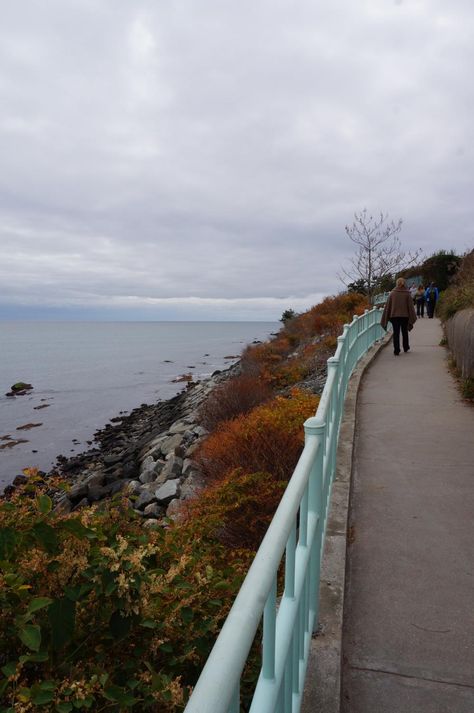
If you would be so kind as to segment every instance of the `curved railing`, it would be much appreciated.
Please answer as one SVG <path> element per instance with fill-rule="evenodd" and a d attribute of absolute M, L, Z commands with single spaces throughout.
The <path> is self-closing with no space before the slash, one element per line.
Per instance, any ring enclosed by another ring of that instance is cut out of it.
<path fill-rule="evenodd" d="M 390 293 L 389 292 L 385 292 L 383 293 L 379 293 L 374 296 L 373 301 L 374 306 L 384 306 L 387 300 Z"/>
<path fill-rule="evenodd" d="M 263 616 L 263 633 L 261 670 L 249 713 L 296 713 L 300 710 L 311 636 L 318 623 L 319 587 L 321 559 L 332 484 L 335 473 L 337 443 L 348 381 L 357 362 L 384 333 L 380 325 L 381 310 L 375 308 L 345 325 L 334 356 L 328 360 L 328 375 L 316 414 L 305 422 L 305 446 L 277 510 L 213 648 L 186 708 L 184 713 L 240 713 L 240 678 L 257 631 Z M 277 575 L 284 556 L 284 590 L 277 602 Z"/>

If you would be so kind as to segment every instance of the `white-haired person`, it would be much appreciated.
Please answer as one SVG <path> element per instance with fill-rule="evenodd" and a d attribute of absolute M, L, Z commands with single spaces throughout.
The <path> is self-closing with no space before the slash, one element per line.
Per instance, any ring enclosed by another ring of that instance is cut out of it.
<path fill-rule="evenodd" d="M 387 301 L 385 305 L 381 320 L 381 325 L 385 330 L 389 321 L 392 323 L 393 331 L 393 347 L 395 356 L 400 354 L 400 331 L 402 335 L 402 344 L 404 352 L 410 351 L 409 338 L 409 333 L 417 319 L 411 294 L 407 287 L 404 278 L 398 278 L 396 281 L 396 286 L 390 293 Z"/>

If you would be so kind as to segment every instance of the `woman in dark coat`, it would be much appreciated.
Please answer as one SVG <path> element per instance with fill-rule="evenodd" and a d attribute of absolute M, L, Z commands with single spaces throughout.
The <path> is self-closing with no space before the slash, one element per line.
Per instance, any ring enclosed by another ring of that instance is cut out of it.
<path fill-rule="evenodd" d="M 412 296 L 406 286 L 404 278 L 398 278 L 396 282 L 396 287 L 391 292 L 385 305 L 381 320 L 381 326 L 386 329 L 389 320 L 392 324 L 393 330 L 393 339 L 394 355 L 400 355 L 400 330 L 402 334 L 402 342 L 404 353 L 410 350 L 408 333 L 412 328 L 417 318 L 415 312 Z"/>

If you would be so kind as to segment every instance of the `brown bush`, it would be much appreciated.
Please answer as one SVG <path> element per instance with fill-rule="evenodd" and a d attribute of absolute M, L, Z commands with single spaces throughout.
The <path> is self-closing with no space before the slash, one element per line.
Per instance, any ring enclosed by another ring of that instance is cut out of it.
<path fill-rule="evenodd" d="M 221 480 L 232 470 L 240 468 L 245 472 L 269 472 L 276 480 L 287 480 L 291 475 L 302 449 L 304 442 L 303 422 L 314 413 L 319 400 L 318 396 L 294 389 L 289 399 L 279 396 L 267 403 L 254 408 L 251 412 L 220 424 L 214 433 L 205 440 L 195 456 L 204 475 L 211 480 Z"/>
<path fill-rule="evenodd" d="M 232 419 L 247 412 L 253 408 L 268 400 L 273 395 L 270 386 L 258 377 L 249 375 L 240 375 L 229 380 L 215 388 L 200 409 L 198 416 L 199 421 L 208 431 L 213 431 L 220 422 Z"/>
<path fill-rule="evenodd" d="M 223 480 L 212 484 L 187 506 L 187 518 L 190 523 L 204 522 L 218 540 L 228 547 L 256 551 L 269 525 L 286 486 L 285 482 L 277 481 L 269 473 L 245 473 L 240 470 L 230 472 Z"/>

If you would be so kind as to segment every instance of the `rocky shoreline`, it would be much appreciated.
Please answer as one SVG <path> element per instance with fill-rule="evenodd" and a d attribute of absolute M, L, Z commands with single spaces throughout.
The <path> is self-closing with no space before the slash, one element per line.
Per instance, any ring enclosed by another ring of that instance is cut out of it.
<path fill-rule="evenodd" d="M 53 488 L 48 492 L 58 513 L 74 512 L 111 498 L 118 493 L 127 494 L 130 506 L 144 519 L 144 527 L 156 524 L 164 517 L 176 517 L 182 501 L 192 498 L 203 485 L 203 479 L 193 455 L 208 433 L 199 422 L 199 409 L 214 388 L 225 381 L 241 373 L 240 360 L 225 370 L 214 372 L 211 377 L 201 381 L 186 381 L 186 388 L 170 399 L 153 404 L 142 404 L 129 414 L 115 417 L 106 426 L 95 433 L 92 448 L 72 457 L 58 456 L 56 466 L 48 473 L 39 473 L 45 482 L 56 476 L 71 484 L 67 492 Z M 321 394 L 326 378 L 326 354 L 322 353 L 314 365 L 314 371 L 296 386 Z M 28 481 L 28 475 L 20 475 L 3 491 L 6 498 Z"/>
<path fill-rule="evenodd" d="M 147 526 L 155 524 L 164 516 L 173 517 L 179 509 L 179 502 L 193 496 L 201 486 L 203 480 L 192 456 L 207 433 L 198 423 L 198 409 L 216 386 L 240 372 L 240 366 L 238 362 L 224 371 L 218 371 L 202 382 L 188 382 L 185 390 L 165 401 L 154 404 L 142 404 L 127 415 L 118 417 L 94 434 L 94 446 L 83 453 L 70 458 L 59 455 L 55 469 L 42 476 L 46 480 L 58 475 L 72 485 L 67 492 L 55 491 L 50 493 L 57 513 L 67 513 L 79 510 L 109 498 L 120 492 L 126 492 L 135 511 L 143 517 Z M 12 484 L 5 489 L 4 495 L 8 497 L 17 487 L 27 482 L 28 475 L 16 476 Z"/>

